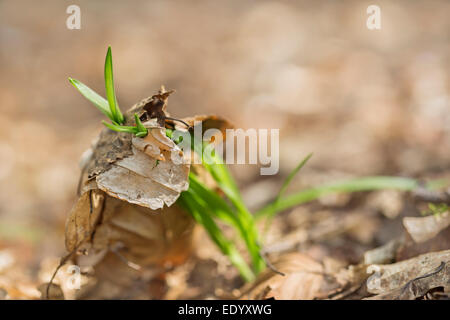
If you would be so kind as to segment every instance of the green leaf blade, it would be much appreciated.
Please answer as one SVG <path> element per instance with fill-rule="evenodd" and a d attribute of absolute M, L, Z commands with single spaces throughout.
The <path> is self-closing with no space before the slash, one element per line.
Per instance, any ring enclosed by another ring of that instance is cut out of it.
<path fill-rule="evenodd" d="M 312 153 L 310 153 L 292 170 L 284 182 L 281 188 L 275 201 L 276 202 L 280 201 L 279 200 L 284 194 L 289 185 L 293 179 L 308 161 L 312 156 Z"/>
<path fill-rule="evenodd" d="M 112 60 L 111 47 L 108 47 L 107 56 L 106 54 L 104 70 L 105 84 L 106 94 L 112 116 L 113 116 L 113 120 L 119 124 L 123 124 L 124 118 L 119 108 L 115 92 L 114 84 L 113 71 Z"/>
<path fill-rule="evenodd" d="M 136 135 L 139 137 L 145 137 L 148 133 L 148 129 L 144 127 L 144 126 L 136 113 L 134 113 L 134 115 L 137 131 Z"/>
<path fill-rule="evenodd" d="M 310 153 L 291 171 L 286 179 L 283 184 L 275 200 L 272 204 L 272 205 L 276 207 L 279 204 L 280 200 L 286 191 L 288 187 L 294 178 L 298 173 L 304 166 L 312 156 L 312 153 Z M 264 230 L 264 234 L 266 234 L 268 230 L 273 218 L 275 214 L 275 212 L 271 212 L 267 217 L 265 224 Z"/>
<path fill-rule="evenodd" d="M 112 115 L 109 108 L 108 101 L 102 97 L 83 83 L 75 79 L 69 77 L 69 82 L 87 99 L 96 106 L 99 110 L 109 118 L 113 121 Z"/>
<path fill-rule="evenodd" d="M 271 203 L 254 214 L 257 219 L 267 215 L 271 215 L 293 207 L 302 204 L 315 200 L 325 195 L 333 193 L 347 193 L 378 190 L 397 190 L 410 191 L 418 186 L 418 181 L 414 179 L 399 177 L 379 176 L 357 178 L 340 181 L 333 183 L 311 188 L 280 198 L 278 202 Z"/>
<path fill-rule="evenodd" d="M 237 218 L 240 225 L 238 230 L 244 240 L 250 254 L 255 272 L 258 273 L 263 270 L 266 266 L 264 259 L 261 257 L 260 248 L 259 234 L 255 224 L 253 215 L 250 213 L 242 199 L 239 189 L 236 183 L 227 167 L 219 156 L 211 154 L 207 152 L 202 152 L 207 144 L 194 139 L 194 149 L 202 158 L 202 164 L 212 176 L 217 184 L 229 199 L 236 209 L 237 211 Z"/>
<path fill-rule="evenodd" d="M 255 276 L 251 269 L 248 266 L 233 243 L 226 238 L 216 223 L 212 218 L 208 209 L 208 206 L 203 206 L 201 200 L 195 192 L 192 192 L 190 188 L 188 191 L 182 193 L 177 202 L 180 206 L 189 212 L 197 222 L 203 226 L 212 240 L 219 248 L 230 260 L 233 265 L 238 269 L 243 279 L 248 282 L 254 280 Z"/>
<path fill-rule="evenodd" d="M 103 124 L 110 129 L 117 132 L 125 132 L 129 133 L 136 134 L 138 133 L 137 128 L 132 126 L 124 126 L 113 124 L 107 123 L 106 121 L 102 121 Z"/>

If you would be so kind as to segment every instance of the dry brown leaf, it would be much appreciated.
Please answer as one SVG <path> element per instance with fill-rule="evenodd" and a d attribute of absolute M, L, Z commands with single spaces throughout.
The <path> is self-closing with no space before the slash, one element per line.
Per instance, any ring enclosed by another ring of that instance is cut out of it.
<path fill-rule="evenodd" d="M 88 178 L 91 179 L 108 170 L 116 161 L 132 155 L 132 148 L 131 150 L 133 136 L 128 133 L 120 133 L 104 128 L 101 132 L 99 136 L 94 142 L 92 148 L 92 152 L 87 152 L 86 156 L 91 156 L 88 158 L 84 159 L 86 166 L 86 170 L 88 174 Z M 153 103 L 160 102 L 161 96 L 159 94 L 143 99 L 132 107 L 124 114 L 125 125 L 135 126 L 134 119 L 134 113 L 141 114 L 145 113 L 145 107 Z M 157 119 L 149 119 L 146 122 L 148 127 L 152 128 L 156 125 L 158 125 Z M 165 109 L 168 95 L 164 97 L 164 102 L 163 109 Z M 169 115 L 166 111 L 162 110 L 165 115 Z"/>
<path fill-rule="evenodd" d="M 170 206 L 176 201 L 182 191 L 187 190 L 188 186 L 189 163 L 182 163 L 178 164 L 173 162 L 172 158 L 173 152 L 183 158 L 183 152 L 174 142 L 165 135 L 165 129 L 152 127 L 150 126 L 148 130 L 149 134 L 144 138 L 133 137 L 132 142 L 132 155 L 126 157 L 115 162 L 112 167 L 96 176 L 96 181 L 99 188 L 104 191 L 110 196 L 149 208 L 153 210 L 163 208 L 164 204 Z M 147 122 L 143 125 L 148 126 L 152 122 Z"/>
<path fill-rule="evenodd" d="M 144 139 L 134 137 L 130 134 L 118 133 L 105 128 L 93 148 L 88 165 L 88 176 L 82 179 L 82 193 L 77 203 L 70 214 L 66 226 L 66 246 L 69 251 L 73 251 L 84 241 L 93 242 L 92 236 L 98 225 L 104 225 L 108 216 L 117 211 L 112 205 L 121 206 L 117 201 L 109 201 L 105 204 L 108 196 L 123 200 L 130 204 L 135 204 L 155 210 L 171 205 L 175 202 L 181 192 L 188 189 L 188 182 L 189 164 L 174 164 L 169 157 L 165 158 L 163 154 L 168 151 L 182 152 L 174 142 L 165 136 L 164 129 L 157 127 L 156 119 L 151 119 L 144 124 L 149 128 L 149 134 Z M 130 119 L 135 112 L 139 112 L 153 100 L 148 98 L 135 105 L 130 111 L 125 114 L 125 119 Z M 96 243 L 104 243 L 106 247 L 109 241 L 95 240 Z"/>
<path fill-rule="evenodd" d="M 202 127 L 202 134 L 209 129 L 219 129 L 225 137 L 226 130 L 234 127 L 230 122 L 223 118 L 218 116 L 212 115 L 197 115 L 192 117 L 183 118 L 183 122 L 184 121 L 192 127 L 194 127 L 200 123 Z M 184 129 L 176 122 L 175 127 L 177 129 Z"/>
<path fill-rule="evenodd" d="M 274 263 L 274 268 L 286 275 L 275 274 L 272 270 L 267 270 L 261 274 L 249 290 L 243 289 L 244 293 L 242 296 L 243 299 L 264 299 L 273 298 L 282 300 L 284 299 L 307 300 L 314 299 L 319 291 L 324 279 L 323 272 L 323 266 L 308 256 L 298 253 L 290 253 L 282 256 L 279 260 Z"/>
<path fill-rule="evenodd" d="M 398 250 L 396 256 L 396 261 L 400 261 L 409 259 L 422 254 L 430 252 L 436 252 L 446 250 L 450 248 L 450 228 L 446 228 L 446 229 L 441 231 L 441 232 L 431 239 L 420 243 L 416 243 L 409 234 L 410 233 L 406 232 L 403 243 Z"/>
<path fill-rule="evenodd" d="M 450 214 L 448 211 L 437 215 L 432 215 L 424 217 L 407 217 L 403 218 L 403 224 L 406 229 L 416 243 L 421 243 L 433 238 L 443 230 L 447 228 L 450 224 Z"/>
<path fill-rule="evenodd" d="M 391 291 L 405 286 L 408 282 L 428 274 L 439 268 L 443 263 L 448 264 L 450 260 L 450 250 L 428 253 L 411 259 L 387 265 L 370 265 L 367 269 L 368 273 L 377 272 L 371 276 L 367 284 L 368 292 L 374 294 L 384 294 Z M 448 281 L 448 278 L 442 278 L 441 281 Z"/>
<path fill-rule="evenodd" d="M 157 119 L 148 119 L 144 124 L 150 133 L 144 138 L 136 138 L 129 134 L 118 133 L 105 128 L 95 143 L 91 152 L 85 154 L 84 161 L 87 165 L 87 175 L 81 174 L 81 195 L 68 217 L 66 225 L 66 247 L 69 252 L 70 261 L 64 261 L 86 267 L 95 267 L 95 273 L 86 284 L 89 289 L 81 290 L 76 297 L 105 298 L 127 298 L 130 294 L 129 288 L 133 288 L 139 279 L 149 280 L 149 269 L 152 275 L 161 271 L 166 267 L 182 263 L 189 257 L 194 241 L 194 221 L 190 215 L 173 205 L 182 191 L 187 190 L 188 186 L 189 165 L 178 161 L 183 158 L 183 152 L 174 142 L 165 135 L 165 129 L 160 127 Z M 131 119 L 134 113 L 139 113 L 156 98 L 160 100 L 159 94 L 138 103 L 125 114 L 125 119 Z M 223 127 L 227 122 L 213 116 L 214 122 Z M 208 123 L 211 119 L 203 116 L 196 119 Z M 73 296 L 62 288 L 66 298 Z M 142 292 L 149 292 L 145 287 L 139 286 Z M 133 124 L 129 120 L 125 120 L 127 125 Z M 143 294 L 147 298 L 156 297 Z M 85 253 L 82 255 L 74 255 L 74 253 Z"/>
<path fill-rule="evenodd" d="M 402 287 L 366 299 L 371 300 L 413 300 L 419 298 L 423 298 L 431 296 L 431 299 L 436 299 L 434 294 L 428 294 L 433 291 L 442 292 L 447 300 L 450 295 L 450 269 L 449 264 L 442 263 L 441 266 L 427 274 L 410 281 Z"/>
<path fill-rule="evenodd" d="M 76 249 L 84 241 L 90 237 L 99 221 L 103 209 L 102 207 L 105 200 L 105 196 L 103 192 L 97 189 L 93 189 L 82 194 L 68 216 L 66 224 L 66 231 L 65 244 L 68 251 L 70 252 Z"/>
<path fill-rule="evenodd" d="M 436 298 L 432 293 L 437 292 L 443 292 L 448 299 L 450 291 L 450 263 L 441 260 L 441 264 L 438 267 L 427 272 L 409 281 L 405 284 L 399 287 L 368 298 L 370 300 L 410 300 L 427 297 L 431 296 L 431 300 Z"/>
<path fill-rule="evenodd" d="M 356 267 L 348 268 L 338 268 L 339 264 L 329 262 L 325 265 L 318 262 L 308 256 L 298 253 L 289 253 L 281 256 L 273 265 L 276 270 L 285 275 L 278 274 L 270 270 L 264 271 L 253 284 L 245 286 L 241 291 L 242 293 L 241 299 L 264 299 L 273 298 L 283 300 L 287 299 L 300 300 L 322 299 L 330 297 L 347 289 L 354 290 L 360 287 L 365 275 L 361 276 L 361 268 Z M 329 265 L 330 269 L 326 266 Z"/>

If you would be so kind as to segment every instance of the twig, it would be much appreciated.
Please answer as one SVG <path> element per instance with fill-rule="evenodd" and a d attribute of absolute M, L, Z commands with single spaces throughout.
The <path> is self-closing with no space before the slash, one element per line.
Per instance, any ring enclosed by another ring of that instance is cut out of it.
<path fill-rule="evenodd" d="M 267 252 L 263 249 L 261 251 L 260 249 L 260 254 L 261 258 L 262 258 L 269 269 L 278 274 L 282 276 L 285 276 L 285 273 L 282 272 L 277 269 L 276 268 L 269 260 L 267 256 Z"/>
<path fill-rule="evenodd" d="M 81 242 L 68 254 L 62 258 L 61 258 L 60 262 L 49 281 L 46 288 L 46 295 L 45 299 L 49 300 L 49 291 L 55 277 L 57 273 L 60 269 L 72 256 L 79 248 L 83 242 Z"/>
<path fill-rule="evenodd" d="M 170 117 L 165 116 L 164 119 L 181 122 L 182 123 L 190 129 L 192 127 L 184 121 L 183 120 Z"/>

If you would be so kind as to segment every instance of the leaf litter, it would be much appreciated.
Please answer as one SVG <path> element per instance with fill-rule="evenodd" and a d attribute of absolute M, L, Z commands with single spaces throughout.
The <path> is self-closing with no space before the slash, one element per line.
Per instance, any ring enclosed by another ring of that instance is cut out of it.
<path fill-rule="evenodd" d="M 184 190 L 188 190 L 190 165 L 174 163 L 172 155 L 184 158 L 183 151 L 166 134 L 165 128 L 186 130 L 200 120 L 204 130 L 215 128 L 222 130 L 232 126 L 221 118 L 213 116 L 197 116 L 178 120 L 170 117 L 166 110 L 168 96 L 173 92 L 162 88 L 159 93 L 138 103 L 125 114 L 125 126 L 134 124 L 132 115 L 141 113 L 140 120 L 149 134 L 144 137 L 104 129 L 89 151 L 83 155 L 80 182 L 80 197 L 70 213 L 66 225 L 66 248 L 69 253 L 58 262 L 43 264 L 40 277 L 43 284 L 36 288 L 17 287 L 8 283 L 3 285 L 2 298 L 37 297 L 38 288 L 42 296 L 54 299 L 150 298 L 323 299 L 446 299 L 449 292 L 448 259 L 448 211 L 445 206 L 434 206 L 445 210 L 426 217 L 417 217 L 422 202 L 448 201 L 448 192 L 426 193 L 419 186 L 411 198 L 403 192 L 388 190 L 374 192 L 368 195 L 325 193 L 314 202 L 288 212 L 274 222 L 264 250 L 269 267 L 252 283 L 243 285 L 238 273 L 197 228 L 191 216 L 173 204 Z M 68 270 L 73 263 L 81 267 L 81 290 L 73 290 L 67 286 Z M 203 175 L 201 166 L 192 166 L 202 182 L 214 189 L 214 182 Z M 207 245 L 206 255 L 199 254 L 199 248 Z M 212 278 L 207 287 L 204 283 L 207 277 Z"/>
<path fill-rule="evenodd" d="M 73 214 L 77 221 L 77 232 L 70 231 L 75 235 L 68 247 L 74 248 L 83 240 L 89 254 L 72 256 L 71 263 L 75 262 L 82 267 L 82 290 L 74 291 L 64 287 L 65 272 L 59 272 L 50 290 L 50 298 L 103 298 L 146 299 L 150 298 L 191 299 L 195 298 L 262 299 L 268 298 L 283 299 L 449 299 L 449 263 L 447 214 L 422 216 L 420 208 L 425 204 L 403 192 L 403 206 L 396 205 L 397 215 L 384 215 L 378 207 L 374 207 L 371 194 L 353 194 L 344 206 L 326 203 L 312 203 L 281 214 L 274 221 L 269 233 L 266 247 L 270 261 L 284 276 L 267 269 L 253 283 L 244 285 L 235 270 L 210 241 L 203 231 L 196 228 L 189 216 L 180 219 L 184 212 L 173 206 L 154 211 L 144 206 L 129 203 L 111 196 L 96 187 L 92 180 L 86 179 L 84 198 L 74 207 Z M 50 267 L 42 265 L 42 282 L 46 283 L 58 262 L 54 261 Z M 354 232 L 358 230 L 375 230 L 364 240 Z M 7 297 L 26 294 L 9 288 Z M 178 238 L 179 246 L 167 240 L 167 236 Z M 81 212 L 90 212 L 90 218 L 86 219 Z M 384 228 L 392 230 L 388 233 L 381 232 Z M 413 237 L 417 230 L 422 237 Z M 85 248 L 81 246 L 77 249 L 86 253 Z M 89 195 L 92 200 L 92 210 L 88 200 Z M 336 229 L 330 228 L 338 222 Z M 381 243 L 377 248 L 373 243 Z M 124 167 L 133 166 L 125 163 Z M 67 223 L 73 228 L 75 224 Z M 89 233 L 95 229 L 94 235 Z M 411 227 L 411 221 L 416 223 Z"/>

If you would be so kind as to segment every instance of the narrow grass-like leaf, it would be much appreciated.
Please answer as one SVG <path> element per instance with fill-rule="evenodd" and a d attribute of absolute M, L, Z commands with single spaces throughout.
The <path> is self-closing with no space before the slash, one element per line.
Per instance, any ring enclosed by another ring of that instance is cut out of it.
<path fill-rule="evenodd" d="M 86 98 L 90 101 L 104 114 L 109 118 L 112 120 L 114 120 L 109 107 L 108 101 L 102 97 L 83 83 L 75 79 L 71 78 L 69 78 L 69 82 Z"/>
<path fill-rule="evenodd" d="M 190 176 L 190 189 L 199 196 L 200 201 L 204 201 L 205 205 L 210 208 L 211 215 L 212 215 L 235 228 L 241 238 L 243 239 L 250 254 L 254 265 L 260 264 L 260 249 L 258 241 L 258 233 L 253 222 L 253 216 L 247 217 L 239 214 L 232 209 L 223 198 L 222 198 L 215 192 L 209 189 L 198 180 L 195 175 L 191 173 Z M 251 218 L 250 224 L 246 219 Z M 263 269 L 263 266 L 258 267 Z"/>
<path fill-rule="evenodd" d="M 129 133 L 136 134 L 138 133 L 138 129 L 136 127 L 132 126 L 125 126 L 113 124 L 107 123 L 106 121 L 102 121 L 103 124 L 110 129 L 114 131 L 121 132 L 125 132 Z"/>
<path fill-rule="evenodd" d="M 118 105 L 117 100 L 115 93 L 112 60 L 111 47 L 108 47 L 108 49 L 105 61 L 104 72 L 105 82 L 106 94 L 110 109 L 115 122 L 119 124 L 123 124 L 124 120 L 123 116 L 120 110 Z"/>
<path fill-rule="evenodd" d="M 344 193 L 389 189 L 403 190 L 408 191 L 412 190 L 418 186 L 418 181 L 408 178 L 380 176 L 375 176 L 373 177 L 365 177 L 346 180 L 308 189 L 280 198 L 278 202 L 270 204 L 255 213 L 255 218 L 260 218 L 264 216 L 274 214 L 292 207 L 315 200 L 322 196 L 332 193 Z"/>
<path fill-rule="evenodd" d="M 275 201 L 276 204 L 281 198 L 284 194 L 289 185 L 293 179 L 301 169 L 307 162 L 312 156 L 312 153 L 311 153 L 305 157 L 290 173 L 284 182 L 279 192 Z"/>
<path fill-rule="evenodd" d="M 136 137 L 142 138 L 146 137 L 148 133 L 146 132 L 138 132 L 134 135 L 136 135 Z"/>
<path fill-rule="evenodd" d="M 148 133 L 148 129 L 144 127 L 144 126 L 136 113 L 134 113 L 135 120 L 136 124 L 137 131 L 136 135 L 140 137 L 145 137 Z"/>
<path fill-rule="evenodd" d="M 239 219 L 243 229 L 245 230 L 243 236 L 251 257 L 253 266 L 256 273 L 258 273 L 263 270 L 266 266 L 264 259 L 261 257 L 259 235 L 253 216 L 248 210 L 243 201 L 238 188 L 227 167 L 223 162 L 223 160 L 215 154 L 208 152 L 202 152 L 201 156 L 203 165 L 208 171 L 221 189 L 237 209 L 237 216 Z M 195 141 L 194 142 L 197 147 L 203 142 Z M 194 148 L 195 151 L 202 150 L 204 148 Z"/>
<path fill-rule="evenodd" d="M 223 160 L 216 155 L 208 152 L 202 152 L 201 156 L 203 165 L 209 172 L 224 192 L 236 206 L 236 203 L 239 207 L 243 206 L 242 199 L 239 190 L 235 181 L 232 176 L 227 167 L 223 162 Z M 209 145 L 206 142 L 202 144 L 202 142 L 194 141 L 196 146 L 202 145 L 203 149 L 200 146 L 197 150 L 202 150 Z"/>
<path fill-rule="evenodd" d="M 197 178 L 195 174 L 191 172 L 189 175 L 189 188 L 193 190 L 201 198 L 202 202 L 207 203 L 211 208 L 212 214 L 221 220 L 237 229 L 241 229 L 242 225 L 236 215 L 224 199 L 218 195 L 218 194 L 207 187 Z"/>
<path fill-rule="evenodd" d="M 182 193 L 177 203 L 189 212 L 199 224 L 203 225 L 210 237 L 223 253 L 229 258 L 231 262 L 239 271 L 242 277 L 246 281 L 253 281 L 255 277 L 253 273 L 237 250 L 233 243 L 228 240 L 212 218 L 206 207 L 201 205 L 201 198 L 195 195 L 195 193 L 190 190 Z"/>
<path fill-rule="evenodd" d="M 303 167 L 312 156 L 312 153 L 310 153 L 291 171 L 286 179 L 283 184 L 273 204 L 275 206 L 277 206 L 282 196 L 283 196 L 289 185 L 293 179 Z M 268 214 L 264 229 L 264 235 L 268 230 L 269 226 L 275 213 L 275 212 L 270 213 L 272 214 Z"/>

